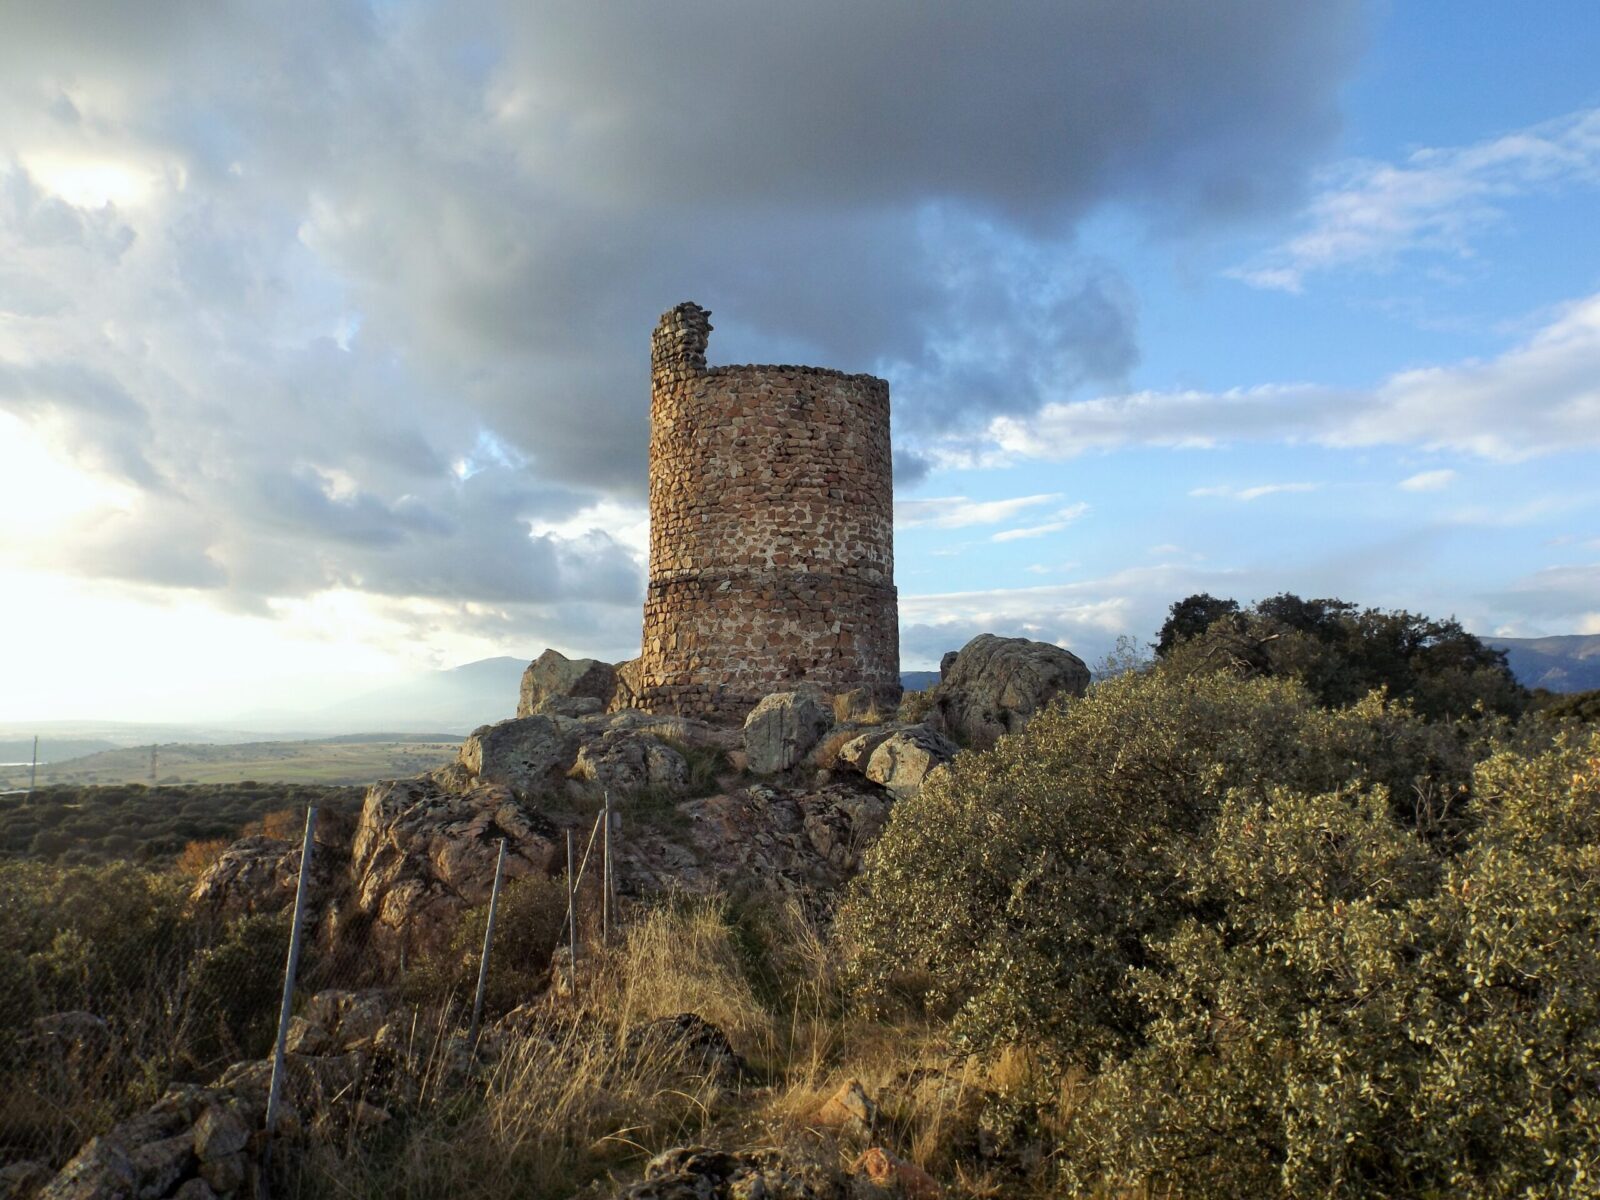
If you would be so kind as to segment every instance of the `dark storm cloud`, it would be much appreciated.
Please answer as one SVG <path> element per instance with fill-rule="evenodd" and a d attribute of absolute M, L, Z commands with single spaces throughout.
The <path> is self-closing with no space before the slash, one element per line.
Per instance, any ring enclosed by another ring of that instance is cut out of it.
<path fill-rule="evenodd" d="M 690 297 L 714 309 L 713 361 L 809 361 L 888 374 L 895 386 L 902 486 L 925 473 L 918 438 L 997 414 L 1026 414 L 1085 385 L 1117 382 L 1136 360 L 1135 304 L 1124 282 L 1074 244 L 1078 219 L 1111 204 L 1169 232 L 1231 219 L 1287 199 L 1335 125 L 1335 92 L 1351 59 L 1358 4 L 1284 5 L 1275 0 L 943 6 L 832 1 L 784 6 L 696 0 L 608 5 L 39 5 L 8 9 L 0 45 L 0 309 L 17 315 L 0 333 L 0 395 L 30 418 L 49 411 L 55 445 L 95 469 L 114 470 L 141 488 L 139 546 L 188 539 L 191 555 L 69 553 L 80 570 L 214 587 L 240 601 L 344 585 L 383 595 L 546 605 L 539 620 L 584 597 L 625 608 L 638 600 L 638 564 L 608 533 L 529 536 L 605 496 L 643 499 L 649 329 L 663 308 Z M 103 207 L 54 194 L 53 161 L 113 162 L 133 183 Z M 486 445 L 502 447 L 497 462 L 470 466 Z"/>

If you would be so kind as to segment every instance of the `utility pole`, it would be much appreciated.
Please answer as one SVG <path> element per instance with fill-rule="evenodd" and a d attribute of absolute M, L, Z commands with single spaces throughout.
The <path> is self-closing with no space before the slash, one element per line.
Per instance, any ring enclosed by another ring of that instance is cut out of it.
<path fill-rule="evenodd" d="M 156 785 L 157 779 L 158 761 L 157 748 L 153 743 L 151 748 L 150 769 L 150 783 L 152 787 Z"/>
<path fill-rule="evenodd" d="M 28 792 L 24 799 L 24 803 L 30 802 L 32 793 L 36 785 L 36 777 L 38 762 L 39 737 L 35 735 L 33 741 L 33 752 Z"/>

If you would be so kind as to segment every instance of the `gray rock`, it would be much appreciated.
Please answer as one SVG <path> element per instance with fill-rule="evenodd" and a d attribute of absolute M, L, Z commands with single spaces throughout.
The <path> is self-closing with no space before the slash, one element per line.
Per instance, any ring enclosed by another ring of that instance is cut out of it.
<path fill-rule="evenodd" d="M 616 665 L 614 690 L 606 706 L 607 711 L 616 711 L 635 707 L 642 691 L 642 664 L 640 659 L 636 658 Z"/>
<path fill-rule="evenodd" d="M 248 1172 L 248 1161 L 245 1155 L 241 1153 L 202 1163 L 199 1170 L 200 1177 L 215 1193 L 228 1194 L 237 1191 L 245 1182 Z"/>
<path fill-rule="evenodd" d="M 883 786 L 898 799 L 904 799 L 918 792 L 932 772 L 948 763 L 958 753 L 958 747 L 936 731 L 920 726 L 897 731 L 881 742 L 872 753 L 865 772 L 867 778 Z"/>
<path fill-rule="evenodd" d="M 154 1109 L 123 1122 L 85 1144 L 54 1179 L 39 1193 L 40 1200 L 131 1200 L 170 1174 L 164 1189 L 149 1194 L 158 1196 L 179 1179 L 193 1159 L 192 1137 L 182 1113 L 158 1104 Z"/>
<path fill-rule="evenodd" d="M 525 717 L 551 711 L 546 705 L 553 702 L 584 698 L 595 700 L 598 705 L 591 711 L 601 711 L 610 701 L 616 689 L 616 673 L 613 665 L 591 659 L 570 660 L 553 649 L 548 649 L 525 670 L 521 683 L 517 716 Z"/>
<path fill-rule="evenodd" d="M 471 778 L 479 783 L 505 785 L 521 796 L 534 796 L 555 791 L 576 759 L 580 739 L 572 721 L 548 715 L 532 715 L 477 728 L 464 742 L 458 760 Z"/>
<path fill-rule="evenodd" d="M 823 1194 L 837 1194 L 838 1179 L 812 1181 L 776 1150 L 727 1152 L 702 1146 L 685 1146 L 667 1150 L 651 1159 L 644 1168 L 644 1178 L 618 1193 L 619 1200 L 817 1200 Z"/>
<path fill-rule="evenodd" d="M 251 1131 L 243 1118 L 235 1109 L 219 1106 L 210 1106 L 202 1111 L 195 1123 L 193 1131 L 193 1150 L 202 1163 L 242 1152 L 249 1141 Z"/>
<path fill-rule="evenodd" d="M 689 775 L 687 762 L 681 754 L 650 736 L 625 730 L 610 730 L 581 748 L 572 771 L 573 777 L 623 795 L 637 794 L 648 789 L 669 795 L 685 791 Z"/>
<path fill-rule="evenodd" d="M 51 1179 L 52 1173 L 43 1160 L 22 1160 L 0 1167 L 0 1200 L 30 1200 Z"/>
<path fill-rule="evenodd" d="M 757 774 L 772 774 L 786 770 L 798 763 L 833 724 L 831 705 L 820 691 L 814 688 L 803 687 L 795 691 L 770 694 L 762 699 L 746 718 L 743 729 L 743 742 L 750 770 Z"/>
<path fill-rule="evenodd" d="M 462 911 L 486 901 L 492 886 L 499 838 L 507 839 L 506 878 L 549 873 L 556 860 L 556 828 L 539 813 L 528 807 L 504 786 L 475 786 L 463 792 L 448 792 L 427 778 L 379 783 L 368 791 L 355 838 L 351 868 L 355 906 L 370 920 L 369 943 L 381 953 L 442 948 Z M 550 718 L 536 717 L 525 721 L 548 722 Z M 351 923 L 352 936 L 361 923 Z"/>
<path fill-rule="evenodd" d="M 217 1193 L 204 1179 L 195 1178 L 187 1181 L 178 1188 L 173 1194 L 172 1200 L 217 1200 Z"/>
<path fill-rule="evenodd" d="M 969 745 L 986 746 L 1002 735 L 1019 731 L 1034 714 L 1059 695 L 1080 696 L 1087 690 L 1090 674 L 1082 659 L 1059 647 L 1022 638 L 1005 638 L 983 633 L 968 643 L 950 664 L 947 654 L 928 723 Z"/>
<path fill-rule="evenodd" d="M 838 752 L 837 763 L 860 774 L 865 774 L 871 755 L 882 743 L 895 734 L 911 727 L 904 725 L 887 725 L 871 729 L 843 745 Z"/>

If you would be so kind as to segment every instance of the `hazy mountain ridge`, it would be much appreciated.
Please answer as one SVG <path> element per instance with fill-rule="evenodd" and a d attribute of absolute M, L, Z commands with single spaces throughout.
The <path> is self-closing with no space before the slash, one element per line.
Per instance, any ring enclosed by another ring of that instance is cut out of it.
<path fill-rule="evenodd" d="M 1509 664 L 1518 681 L 1530 688 L 1542 688 L 1557 692 L 1575 692 L 1600 689 L 1600 633 L 1529 638 L 1483 638 L 1485 643 L 1506 651 Z"/>

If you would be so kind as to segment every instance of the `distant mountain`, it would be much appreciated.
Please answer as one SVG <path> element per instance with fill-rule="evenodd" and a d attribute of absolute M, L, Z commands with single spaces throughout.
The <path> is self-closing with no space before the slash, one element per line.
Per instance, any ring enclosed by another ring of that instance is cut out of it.
<path fill-rule="evenodd" d="M 1484 643 L 1506 651 L 1512 672 L 1523 685 L 1530 688 L 1542 688 L 1555 692 L 1576 692 L 1600 689 L 1600 634 L 1590 635 L 1564 635 L 1539 638 L 1483 638 Z"/>
<path fill-rule="evenodd" d="M 117 744 L 109 740 L 92 738 L 65 738 L 50 736 L 41 736 L 38 745 L 38 759 L 41 764 L 91 754 L 116 748 Z M 0 763 L 28 763 L 32 761 L 34 746 L 33 738 L 10 738 L 0 737 Z"/>
<path fill-rule="evenodd" d="M 515 716 L 521 677 L 530 659 L 502 656 L 472 662 L 459 667 L 412 676 L 372 692 L 297 716 L 297 723 L 321 729 L 421 731 L 432 730 L 467 733 L 481 725 Z"/>
<path fill-rule="evenodd" d="M 901 673 L 900 678 L 902 686 L 905 691 L 919 691 L 924 690 L 938 683 L 940 677 L 938 671 L 909 671 Z"/>

